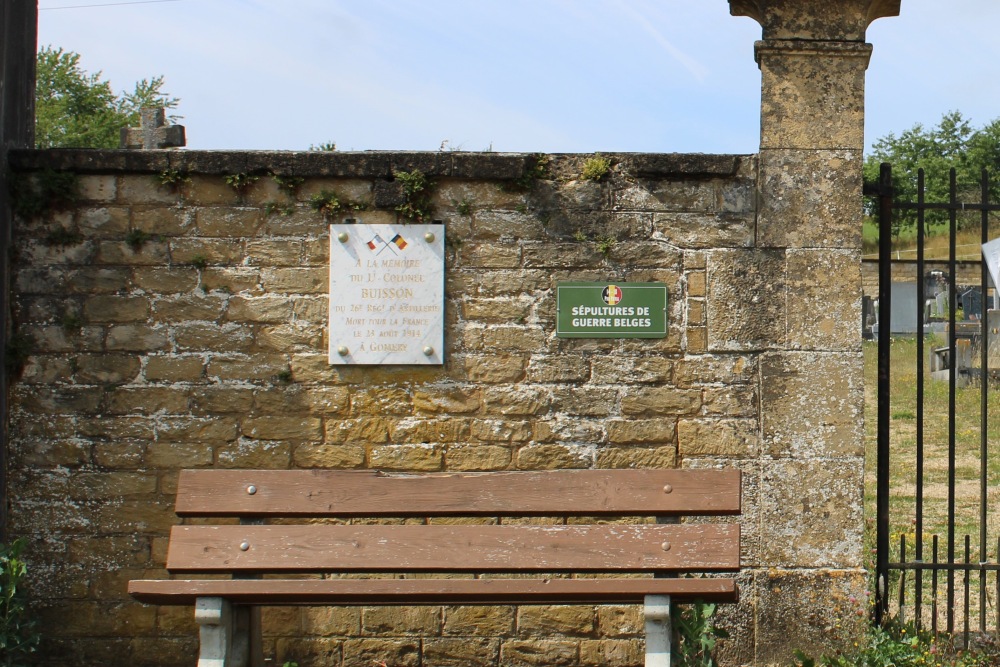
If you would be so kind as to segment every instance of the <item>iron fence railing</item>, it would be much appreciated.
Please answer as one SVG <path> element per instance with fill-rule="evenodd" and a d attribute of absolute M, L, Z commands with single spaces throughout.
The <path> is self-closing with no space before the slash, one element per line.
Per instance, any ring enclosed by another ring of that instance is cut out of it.
<path fill-rule="evenodd" d="M 958 318 L 956 276 L 960 261 L 956 254 L 960 222 L 965 236 L 978 224 L 981 243 L 989 242 L 991 214 L 1000 210 L 1000 204 L 989 203 L 990 177 L 983 171 L 975 202 L 960 201 L 955 170 L 951 171 L 947 202 L 926 202 L 924 171 L 917 172 L 915 201 L 896 201 L 891 166 L 883 163 L 878 184 L 865 190 L 879 199 L 878 383 L 876 493 L 876 623 L 893 613 L 927 630 L 964 634 L 967 642 L 969 632 L 1000 631 L 1000 542 L 988 535 L 998 527 L 988 511 L 998 498 L 990 495 L 992 478 L 997 477 L 996 452 L 989 441 L 991 384 L 1000 368 L 996 358 L 990 362 L 991 341 L 1000 346 L 1000 331 L 990 331 L 988 300 L 992 285 L 985 262 L 980 261 L 978 286 L 982 306 L 978 319 Z M 900 217 L 915 226 L 915 252 L 907 253 L 907 264 L 915 265 L 916 283 L 915 381 L 912 414 L 904 410 L 903 419 L 912 420 L 913 451 L 901 451 L 900 442 L 894 442 L 893 423 L 901 418 L 892 405 L 892 333 L 893 229 L 900 230 Z M 925 250 L 928 214 L 947 226 L 948 246 L 945 275 L 947 311 L 943 323 L 944 343 L 933 350 L 928 346 L 929 326 Z M 928 439 L 925 431 L 931 420 L 943 419 L 938 412 L 929 413 L 927 393 L 931 375 L 925 362 L 934 353 L 947 362 L 947 399 L 940 404 L 947 418 L 946 436 Z M 963 427 L 961 460 L 959 456 L 956 416 L 960 378 L 979 386 L 979 429 Z M 928 519 L 928 455 L 938 460 L 943 452 L 947 468 L 943 484 L 935 480 L 934 497 L 944 501 L 944 511 Z M 978 361 L 960 370 L 958 348 L 960 334 L 978 351 Z M 977 527 L 978 534 L 959 535 L 958 524 Z M 978 451 L 973 453 L 967 440 L 978 437 Z M 957 505 L 959 485 L 962 489 L 962 506 Z M 969 188 L 962 189 L 962 199 L 969 199 Z"/>

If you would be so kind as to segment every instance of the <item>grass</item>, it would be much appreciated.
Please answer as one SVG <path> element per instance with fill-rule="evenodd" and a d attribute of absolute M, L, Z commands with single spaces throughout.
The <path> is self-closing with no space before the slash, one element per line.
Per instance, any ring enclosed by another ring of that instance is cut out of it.
<path fill-rule="evenodd" d="M 901 535 L 906 537 L 908 558 L 913 559 L 916 539 L 917 501 L 917 341 L 912 338 L 895 338 L 891 345 L 890 404 L 890 528 L 891 560 L 897 560 Z M 980 460 L 981 434 L 981 390 L 977 384 L 955 388 L 955 527 L 957 560 L 964 560 L 964 535 L 972 535 L 971 562 L 979 562 L 980 506 L 980 478 L 983 473 L 987 480 L 987 548 L 984 559 L 996 563 L 1000 516 L 994 510 L 1000 503 L 1000 459 L 994 451 L 983 465 Z M 931 560 L 931 535 L 940 535 L 941 561 L 946 560 L 949 484 L 948 382 L 927 378 L 924 382 L 923 432 L 923 524 L 924 560 Z M 877 433 L 877 344 L 866 342 L 864 346 L 865 369 L 866 507 L 868 516 L 875 516 L 875 476 Z M 1000 406 L 1000 388 L 994 385 L 987 388 L 987 415 L 996 415 Z M 1000 418 L 987 418 L 987 441 L 992 448 L 1000 439 Z M 924 575 L 925 605 L 930 593 L 930 575 Z M 924 353 L 944 341 L 929 339 L 925 341 Z M 996 600 L 990 600 L 990 618 L 992 623 Z M 959 574 L 958 599 L 962 596 L 961 579 Z M 973 575 L 973 583 L 978 585 L 978 575 Z"/>

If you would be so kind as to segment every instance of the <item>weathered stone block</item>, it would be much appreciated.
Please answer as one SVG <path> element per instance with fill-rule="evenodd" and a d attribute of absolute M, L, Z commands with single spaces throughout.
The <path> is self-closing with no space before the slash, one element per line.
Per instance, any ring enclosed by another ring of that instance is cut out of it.
<path fill-rule="evenodd" d="M 210 360 L 206 370 L 207 377 L 218 381 L 269 382 L 289 369 L 283 356 L 256 355 L 248 359 L 231 359 L 215 357 Z"/>
<path fill-rule="evenodd" d="M 762 201 L 758 224 L 758 244 L 764 247 L 791 248 L 830 248 L 861 249 L 861 208 L 858 196 L 862 188 L 861 153 L 860 142 L 855 150 L 768 150 L 761 153 Z"/>
<path fill-rule="evenodd" d="M 143 322 L 148 319 L 150 312 L 150 300 L 144 297 L 99 295 L 89 298 L 84 302 L 83 313 L 87 321 L 93 323 L 110 323 Z"/>
<path fill-rule="evenodd" d="M 499 654 L 499 640 L 495 639 L 463 637 L 465 638 L 432 638 L 424 639 L 422 657 L 424 664 L 440 665 L 442 667 L 491 667 L 496 664 Z"/>
<path fill-rule="evenodd" d="M 739 215 L 729 214 L 683 213 L 659 213 L 653 216 L 654 238 L 680 248 L 689 249 L 696 248 L 703 249 L 727 247 L 751 247 L 755 242 L 756 222 L 753 212 Z"/>
<path fill-rule="evenodd" d="M 606 422 L 608 441 L 612 444 L 654 444 L 675 442 L 675 434 L 677 426 L 677 420 L 673 418 L 649 419 L 612 420 Z"/>
<path fill-rule="evenodd" d="M 503 419 L 495 420 L 471 420 L 471 436 L 478 440 L 489 442 L 523 442 L 531 439 L 532 433 L 532 426 L 530 421 Z"/>
<path fill-rule="evenodd" d="M 871 45 L 857 41 L 845 42 L 771 39 L 757 43 L 756 56 L 761 72 L 762 87 L 761 106 L 761 152 L 776 148 L 820 149 L 825 148 L 861 148 L 864 144 L 864 77 L 872 49 Z"/>
<path fill-rule="evenodd" d="M 297 467 L 304 468 L 346 469 L 362 468 L 366 458 L 365 448 L 361 445 L 355 444 L 324 444 L 304 443 L 295 447 L 292 457 L 293 464 Z"/>
<path fill-rule="evenodd" d="M 671 359 L 662 357 L 619 357 L 614 358 L 596 357 L 592 359 L 591 381 L 596 384 L 627 384 L 666 383 L 671 381 L 675 361 Z"/>
<path fill-rule="evenodd" d="M 543 414 L 549 410 L 552 400 L 551 393 L 544 387 L 522 385 L 515 388 L 507 387 L 498 388 L 488 387 L 483 390 L 483 409 L 488 414 L 499 415 L 526 416 Z"/>
<path fill-rule="evenodd" d="M 745 355 L 705 355 L 696 357 L 688 357 L 677 361 L 675 368 L 675 379 L 679 387 L 700 384 L 723 384 L 727 385 L 744 384 L 755 381 L 758 370 L 757 357 Z"/>
<path fill-rule="evenodd" d="M 578 468 L 587 468 L 592 466 L 593 460 L 593 448 L 569 445 L 556 445 L 534 445 L 521 448 L 517 453 L 517 468 L 523 470 L 540 470 Z"/>
<path fill-rule="evenodd" d="M 618 638 L 644 636 L 644 622 L 641 605 L 600 605 L 596 608 L 597 616 L 597 626 L 602 636 Z"/>
<path fill-rule="evenodd" d="M 458 445 L 449 447 L 445 454 L 445 469 L 456 471 L 487 471 L 508 469 L 512 461 L 512 452 L 510 447 L 490 445 Z"/>
<path fill-rule="evenodd" d="M 387 420 L 377 417 L 363 417 L 363 418 L 344 420 L 327 420 L 325 426 L 325 438 L 328 443 L 353 443 L 357 442 L 380 443 L 388 442 L 388 437 L 389 424 Z"/>
<path fill-rule="evenodd" d="M 241 244 L 233 243 L 231 239 L 211 239 L 191 237 L 176 237 L 169 240 L 170 255 L 172 262 L 184 264 L 208 264 L 217 265 L 238 264 L 242 262 L 244 254 Z"/>
<path fill-rule="evenodd" d="M 294 240 L 280 240 L 270 239 L 268 240 L 255 240 L 246 242 L 246 261 L 251 266 L 300 266 L 304 249 L 302 241 Z"/>
<path fill-rule="evenodd" d="M 527 378 L 529 382 L 544 383 L 559 383 L 570 382 L 575 383 L 586 382 L 590 375 L 590 365 L 587 359 L 576 356 L 536 356 L 531 359 L 527 371 Z"/>
<path fill-rule="evenodd" d="M 473 413 L 479 410 L 482 404 L 482 390 L 475 388 L 444 388 L 428 387 L 427 389 L 413 392 L 413 407 L 418 412 L 437 414 L 464 414 Z"/>
<path fill-rule="evenodd" d="M 595 467 L 603 469 L 625 469 L 632 468 L 643 469 L 647 468 L 660 469 L 669 469 L 677 466 L 677 450 L 675 444 L 659 447 L 602 447 L 597 450 L 595 461 Z"/>
<path fill-rule="evenodd" d="M 351 607 L 323 606 L 325 607 L 303 607 L 301 616 L 302 620 L 302 630 L 304 634 L 316 636 L 337 636 L 356 635 L 361 632 L 361 608 Z"/>
<path fill-rule="evenodd" d="M 704 456 L 730 459 L 749 458 L 760 456 L 760 438 L 758 421 L 748 419 L 680 419 L 677 426 L 679 455 L 683 458 Z"/>
<path fill-rule="evenodd" d="M 789 647 L 794 647 L 810 655 L 830 655 L 837 651 L 850 651 L 863 637 L 869 622 L 866 591 L 867 575 L 863 570 L 827 570 L 793 571 L 773 569 L 756 573 L 754 586 L 757 602 L 756 660 L 762 664 L 784 664 L 788 659 Z"/>
<path fill-rule="evenodd" d="M 154 469 L 169 469 L 176 470 L 184 468 L 207 467 L 212 465 L 214 460 L 214 450 L 211 444 L 203 443 L 154 443 L 148 447 L 144 460 L 144 464 Z"/>
<path fill-rule="evenodd" d="M 227 353 L 249 352 L 254 344 L 254 332 L 252 328 L 231 322 L 220 324 L 204 322 L 177 323 L 172 327 L 173 337 L 178 351 L 187 352 L 198 352 L 207 351 Z"/>
<path fill-rule="evenodd" d="M 857 567 L 862 563 L 863 523 L 861 499 L 863 490 L 863 458 L 853 458 L 804 461 L 775 461 L 764 464 L 762 471 L 760 509 L 767 522 L 768 532 L 761 546 L 761 561 L 779 567 L 823 567 L 846 568 Z"/>
<path fill-rule="evenodd" d="M 115 201 L 117 194 L 117 176 L 109 174 L 105 175 L 80 175 L 77 180 L 77 193 L 81 201 L 87 202 L 110 203 Z"/>
<path fill-rule="evenodd" d="M 534 440 L 541 443 L 556 442 L 574 442 L 594 444 L 603 441 L 604 431 L 601 424 L 596 421 L 589 421 L 578 419 L 558 419 L 539 420 L 534 422 Z"/>
<path fill-rule="evenodd" d="M 268 414 L 283 415 L 287 414 L 342 415 L 349 409 L 350 393 L 345 387 L 321 387 L 294 385 L 284 387 L 273 387 L 256 391 L 254 397 L 254 409 L 259 414 Z"/>
<path fill-rule="evenodd" d="M 703 413 L 708 416 L 751 417 L 757 418 L 759 413 L 759 393 L 756 386 L 745 386 L 713 387 L 706 387 L 703 392 Z"/>
<path fill-rule="evenodd" d="M 203 379 L 205 363 L 201 356 L 177 356 L 173 355 L 167 356 L 154 355 L 146 358 L 144 366 L 144 378 L 150 382 L 197 382 Z"/>
<path fill-rule="evenodd" d="M 488 243 L 486 244 L 463 245 L 459 254 L 462 266 L 492 269 L 513 269 L 519 267 L 521 260 L 521 245 Z"/>
<path fill-rule="evenodd" d="M 518 608 L 517 621 L 517 631 L 519 635 L 536 635 L 549 636 L 555 634 L 578 635 L 589 635 L 595 630 L 595 610 L 593 606 L 559 605 L 554 606 L 544 605 L 525 605 Z"/>
<path fill-rule="evenodd" d="M 397 443 L 426 443 L 430 442 L 447 443 L 465 441 L 469 439 L 470 429 L 468 422 L 463 419 L 435 419 L 429 420 L 413 418 L 407 418 L 394 423 L 390 428 L 390 440 Z"/>
<path fill-rule="evenodd" d="M 217 296 L 200 294 L 184 294 L 154 299 L 152 305 L 154 320 L 160 322 L 207 321 L 216 321 L 221 317 L 226 305 L 225 300 Z"/>
<path fill-rule="evenodd" d="M 191 409 L 194 414 L 203 415 L 209 415 L 223 413 L 236 413 L 243 415 L 250 413 L 254 405 L 254 391 L 248 387 L 237 385 L 202 385 L 191 389 Z"/>
<path fill-rule="evenodd" d="M 133 272 L 133 281 L 136 287 L 159 294 L 169 294 L 190 292 L 198 287 L 199 283 L 198 269 L 192 267 L 136 267 Z"/>
<path fill-rule="evenodd" d="M 297 267 L 293 268 L 277 267 L 266 267 L 261 270 L 260 279 L 261 284 L 266 291 L 273 294 L 328 294 L 330 285 L 329 268 Z"/>
<path fill-rule="evenodd" d="M 287 443 L 278 441 L 257 441 L 242 439 L 237 442 L 217 447 L 216 452 L 217 466 L 222 468 L 267 469 L 285 469 L 289 467 L 291 460 L 291 445 Z"/>
<path fill-rule="evenodd" d="M 694 414 L 700 409 L 702 393 L 700 389 L 682 389 L 670 387 L 630 387 L 625 390 L 621 403 L 621 411 L 623 415 L 647 416 L 668 415 L 681 415 Z"/>
<path fill-rule="evenodd" d="M 378 445 L 371 448 L 369 455 L 370 467 L 385 470 L 412 471 L 437 471 L 443 468 L 444 449 L 438 445 L 422 444 L 415 444 L 411 445 Z"/>
<path fill-rule="evenodd" d="M 108 351 L 125 351 L 141 353 L 164 351 L 170 348 L 170 342 L 167 328 L 162 325 L 149 326 L 140 324 L 123 324 L 109 327 L 106 334 L 105 346 Z"/>
<path fill-rule="evenodd" d="M 193 229 L 192 217 L 187 209 L 158 207 L 157 208 L 134 210 L 132 218 L 133 228 L 156 236 L 178 236 L 190 233 Z"/>
<path fill-rule="evenodd" d="M 638 639 L 604 639 L 600 640 L 585 640 L 580 643 L 580 664 L 597 666 L 614 665 L 618 667 L 639 667 L 645 663 L 645 643 Z"/>
<path fill-rule="evenodd" d="M 501 664 L 512 667 L 558 667 L 574 665 L 578 664 L 579 644 L 574 641 L 542 640 L 508 640 L 501 643 Z"/>
<path fill-rule="evenodd" d="M 343 642 L 343 667 L 370 667 L 384 663 L 395 667 L 418 667 L 420 663 L 420 641 L 412 639 L 348 639 Z M 336 664 L 332 661 L 321 664 Z"/>
<path fill-rule="evenodd" d="M 618 391 L 613 388 L 598 387 L 594 388 L 568 385 L 557 385 L 551 388 L 552 398 L 552 412 L 563 412 L 569 415 L 596 417 L 608 416 L 616 412 L 618 401 Z"/>
<path fill-rule="evenodd" d="M 509 298 L 494 298 L 482 299 L 476 298 L 464 300 L 461 304 L 462 318 L 466 320 L 474 320 L 490 322 L 513 323 L 525 322 L 531 312 L 533 304 L 530 300 L 521 299 L 517 300 Z"/>
<path fill-rule="evenodd" d="M 772 457 L 810 458 L 815 457 L 863 456 L 863 367 L 860 353 L 844 353 L 793 352 L 781 354 L 767 354 L 761 358 L 761 417 L 765 451 Z"/>
<path fill-rule="evenodd" d="M 857 333 L 861 325 L 861 260 L 859 251 L 815 250 L 791 250 L 787 252 L 788 272 L 788 302 L 787 339 L 790 346 L 798 348 L 829 350 L 858 350 L 860 343 Z"/>
<path fill-rule="evenodd" d="M 96 262 L 100 264 L 115 265 L 150 266 L 170 264 L 170 250 L 166 241 L 154 237 L 137 246 L 123 241 L 110 240 L 102 241 L 98 245 Z"/>
<path fill-rule="evenodd" d="M 254 236 L 263 222 L 262 210 L 254 208 L 209 207 L 211 208 L 198 208 L 195 217 L 195 225 L 200 236 L 209 237 L 238 238 Z"/>
<path fill-rule="evenodd" d="M 76 215 L 76 223 L 81 232 L 88 237 L 107 238 L 120 238 L 126 234 L 129 228 L 129 209 L 124 207 L 103 207 L 101 208 L 85 208 L 78 211 Z"/>
<path fill-rule="evenodd" d="M 520 356 L 510 355 L 512 356 L 468 356 L 462 361 L 469 380 L 480 383 L 495 384 L 517 382 L 525 377 L 526 359 Z"/>
<path fill-rule="evenodd" d="M 426 606 L 393 607 L 370 607 L 362 609 L 362 629 L 365 634 L 372 635 L 403 636 L 422 635 L 426 634 L 435 635 L 440 634 L 442 623 L 442 611 L 440 607 Z"/>
<path fill-rule="evenodd" d="M 708 286 L 708 345 L 712 351 L 737 351 L 767 349 L 781 346 L 785 342 L 786 292 L 785 259 L 783 252 L 766 250 L 716 250 L 709 253 Z"/>
<path fill-rule="evenodd" d="M 181 414 L 187 412 L 189 399 L 188 392 L 185 388 L 165 387 L 133 387 L 118 387 L 110 394 L 109 409 L 113 414 Z"/>
<path fill-rule="evenodd" d="M 249 417 L 242 420 L 241 425 L 241 435 L 259 440 L 304 441 L 319 441 L 322 436 L 322 420 L 318 418 L 267 416 L 263 417 Z"/>

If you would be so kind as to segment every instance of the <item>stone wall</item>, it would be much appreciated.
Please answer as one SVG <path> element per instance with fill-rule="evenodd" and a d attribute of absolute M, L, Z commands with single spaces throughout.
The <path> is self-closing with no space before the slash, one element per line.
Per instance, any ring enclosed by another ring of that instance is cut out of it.
<path fill-rule="evenodd" d="M 44 621 L 44 662 L 80 665 L 191 664 L 196 642 L 191 608 L 145 607 L 127 599 L 127 579 L 162 575 L 177 470 L 189 467 L 298 468 L 375 468 L 398 471 L 737 466 L 745 471 L 741 602 L 721 613 L 734 638 L 723 646 L 723 664 L 784 664 L 793 648 L 829 647 L 834 625 L 851 638 L 863 622 L 861 547 L 860 322 L 832 323 L 818 334 L 806 306 L 860 317 L 859 293 L 832 305 L 813 303 L 818 286 L 841 275 L 859 284 L 859 253 L 835 248 L 787 249 L 758 240 L 756 156 L 607 154 L 614 167 L 600 182 L 580 179 L 587 156 L 447 153 L 238 153 L 147 151 L 16 151 L 12 167 L 43 182 L 48 169 L 77 174 L 77 201 L 14 221 L 14 321 L 24 354 L 24 370 L 11 389 L 11 531 L 30 538 L 31 592 Z M 266 650 L 276 663 L 355 665 L 641 665 L 643 628 L 637 607 L 274 609 L 265 611 Z M 404 194 L 391 174 L 415 168 L 434 179 L 434 217 L 447 225 L 446 364 L 432 367 L 331 367 L 327 360 L 328 221 L 307 202 L 325 189 L 366 209 L 337 215 L 371 223 L 395 222 Z M 669 335 L 663 340 L 595 340 L 555 338 L 555 284 L 561 280 L 662 281 L 669 286 Z M 261 175 L 242 195 L 226 184 L 225 175 Z M 271 174 L 305 179 L 293 196 L 283 192 Z"/>

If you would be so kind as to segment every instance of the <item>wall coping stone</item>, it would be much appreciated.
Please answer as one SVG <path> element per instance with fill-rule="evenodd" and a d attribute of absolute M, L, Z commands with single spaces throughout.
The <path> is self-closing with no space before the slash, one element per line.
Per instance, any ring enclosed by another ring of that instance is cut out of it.
<path fill-rule="evenodd" d="M 418 169 L 429 176 L 474 180 L 517 180 L 533 167 L 539 153 L 498 153 L 387 151 L 344 152 L 298 151 L 120 150 L 70 149 L 21 149 L 9 151 L 10 168 L 20 171 L 51 169 L 87 174 L 110 173 L 159 173 L 170 169 L 193 175 L 225 175 L 239 173 L 277 173 L 288 176 L 315 177 L 377 178 L 391 179 L 394 172 Z M 736 175 L 742 162 L 751 155 L 615 153 L 600 153 L 629 173 L 640 176 L 732 177 Z M 594 154 L 549 154 L 556 161 L 586 159 Z"/>

